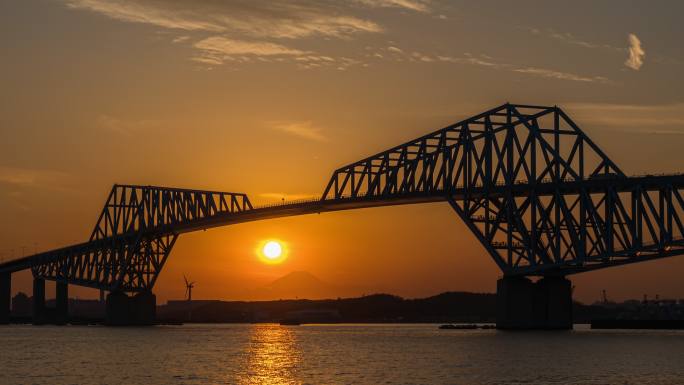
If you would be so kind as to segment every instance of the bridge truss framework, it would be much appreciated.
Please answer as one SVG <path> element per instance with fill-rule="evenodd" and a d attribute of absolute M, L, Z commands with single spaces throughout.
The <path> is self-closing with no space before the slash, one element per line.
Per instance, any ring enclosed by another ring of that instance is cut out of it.
<path fill-rule="evenodd" d="M 378 206 L 443 201 L 448 203 L 473 233 L 506 277 L 523 276 L 562 276 L 600 268 L 684 254 L 684 175 L 627 177 L 559 107 L 552 107 L 505 104 L 385 151 L 335 170 L 320 199 L 265 207 L 254 207 L 245 194 L 146 186 L 114 185 L 89 240 L 83 243 L 0 264 L 0 275 L 30 268 L 35 278 L 90 287 L 112 292 L 150 292 L 179 235 L 186 232 L 267 218 Z"/>

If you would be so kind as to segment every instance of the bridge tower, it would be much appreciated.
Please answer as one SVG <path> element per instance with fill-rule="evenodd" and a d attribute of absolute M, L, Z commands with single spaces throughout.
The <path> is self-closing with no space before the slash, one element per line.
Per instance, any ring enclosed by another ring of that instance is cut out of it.
<path fill-rule="evenodd" d="M 156 297 L 153 292 L 154 285 L 180 233 L 197 230 L 219 217 L 233 214 L 253 208 L 245 194 L 133 185 L 114 185 L 88 242 L 55 250 L 31 257 L 31 266 L 34 278 L 34 315 L 36 323 L 44 323 L 49 314 L 44 305 L 45 280 L 52 280 L 57 282 L 57 303 L 55 318 L 60 322 L 66 322 L 68 309 L 68 283 L 99 289 L 102 293 L 106 292 L 106 323 L 110 325 L 154 325 L 156 314 Z"/>
<path fill-rule="evenodd" d="M 446 200 L 504 274 L 497 283 L 497 327 L 504 329 L 566 329 L 572 327 L 572 287 L 568 275 L 607 267 L 684 254 L 683 198 L 684 179 L 683 175 L 627 177 L 559 107 L 504 104 L 498 107 L 338 169 L 333 174 L 321 199 L 351 202 L 374 202 L 378 205 L 414 203 Z"/>

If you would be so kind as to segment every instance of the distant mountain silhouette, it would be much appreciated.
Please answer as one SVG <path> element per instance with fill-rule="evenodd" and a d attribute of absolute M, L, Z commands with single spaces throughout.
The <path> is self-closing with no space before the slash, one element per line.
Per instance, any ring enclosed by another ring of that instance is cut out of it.
<path fill-rule="evenodd" d="M 277 279 L 269 284 L 255 290 L 250 293 L 249 297 L 256 300 L 293 299 L 301 298 L 314 299 L 327 299 L 340 297 L 346 295 L 352 294 L 352 290 L 327 283 L 310 273 L 305 271 L 295 271 Z"/>

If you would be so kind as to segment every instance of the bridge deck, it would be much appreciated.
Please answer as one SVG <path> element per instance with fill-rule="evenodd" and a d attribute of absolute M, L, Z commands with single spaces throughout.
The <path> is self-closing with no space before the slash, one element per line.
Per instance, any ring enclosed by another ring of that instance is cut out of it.
<path fill-rule="evenodd" d="M 235 224 L 261 220 L 345 210 L 398 205 L 438 202 L 446 202 L 449 195 L 455 200 L 483 196 L 493 197 L 509 195 L 518 196 L 528 196 L 532 190 L 538 196 L 549 196 L 559 192 L 563 194 L 578 194 L 582 191 L 590 193 L 602 193 L 608 185 L 619 192 L 633 191 L 636 186 L 647 191 L 662 189 L 665 185 L 674 188 L 684 188 L 684 174 L 674 174 L 670 175 L 651 175 L 628 177 L 593 178 L 582 180 L 568 180 L 560 182 L 545 180 L 535 184 L 523 183 L 516 183 L 512 185 L 500 184 L 493 186 L 459 186 L 448 193 L 442 190 L 409 194 L 368 197 L 343 198 L 323 200 L 319 199 L 262 206 L 234 213 L 223 213 L 206 218 L 144 230 L 156 234 L 179 234 Z M 51 256 L 60 255 L 73 251 L 83 250 L 107 243 L 108 239 L 103 239 L 76 244 L 0 263 L 0 272 L 14 272 L 31 268 L 34 264 L 44 263 L 50 260 Z M 124 234 L 117 237 L 131 236 Z"/>

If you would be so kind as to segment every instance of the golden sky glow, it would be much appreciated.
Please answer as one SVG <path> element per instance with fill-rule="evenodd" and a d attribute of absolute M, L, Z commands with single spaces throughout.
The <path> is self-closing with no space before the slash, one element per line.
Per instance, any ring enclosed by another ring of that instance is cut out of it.
<path fill-rule="evenodd" d="M 0 123 L 0 259 L 87 240 L 113 182 L 245 192 L 255 204 L 320 196 L 332 170 L 505 102 L 561 106 L 627 174 L 683 171 L 684 119 L 682 24 L 683 3 L 676 1 L 622 3 L 583 1 L 551 4 L 545 1 L 519 1 L 514 8 L 498 2 L 408 0 L 292 1 L 23 0 L 1 2 Z M 471 233 L 446 204 L 434 204 L 370 209 L 262 221 L 184 235 L 179 239 L 155 289 L 160 300 L 184 297 L 183 272 L 198 282 L 194 298 L 249 299 L 250 292 L 292 271 L 307 271 L 332 284 L 350 288 L 346 293 L 388 292 L 410 297 L 431 295 L 446 290 L 494 291 L 498 270 Z M 684 257 L 574 276 L 577 298 L 592 302 L 605 288 L 611 298 L 640 297 L 645 293 L 684 298 L 681 282 Z M 263 241 L 279 240 L 284 251 L 276 264 L 263 263 Z M 13 290 L 30 291 L 30 273 L 21 273 L 13 280 Z M 97 297 L 92 290 L 74 289 L 72 295 Z"/>

